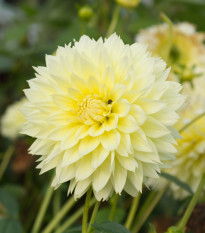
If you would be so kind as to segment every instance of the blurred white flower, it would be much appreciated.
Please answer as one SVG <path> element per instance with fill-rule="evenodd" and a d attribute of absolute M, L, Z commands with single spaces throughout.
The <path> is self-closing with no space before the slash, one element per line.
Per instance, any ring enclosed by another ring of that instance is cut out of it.
<path fill-rule="evenodd" d="M 40 34 L 42 30 L 42 26 L 41 25 L 37 23 L 32 23 L 34 24 L 31 24 L 28 30 L 28 42 L 31 46 L 32 45 L 36 44 L 39 40 L 40 38 Z"/>
<path fill-rule="evenodd" d="M 2 117 L 1 122 L 1 134 L 5 137 L 7 137 L 11 139 L 15 139 L 18 137 L 23 125 L 23 124 L 25 121 L 24 115 L 20 112 L 20 109 L 26 101 L 26 99 L 25 97 L 18 101 L 8 107 Z"/>

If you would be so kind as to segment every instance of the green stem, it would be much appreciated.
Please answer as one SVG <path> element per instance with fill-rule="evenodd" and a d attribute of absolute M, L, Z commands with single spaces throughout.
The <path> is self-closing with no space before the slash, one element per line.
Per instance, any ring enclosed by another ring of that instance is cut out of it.
<path fill-rule="evenodd" d="M 132 232 L 134 233 L 138 233 L 140 229 L 151 213 L 161 198 L 164 193 L 166 189 L 166 187 L 162 189 L 161 190 L 161 191 L 156 193 L 152 191 L 146 200 L 144 204 L 140 210 L 139 214 L 137 216 L 135 221 L 136 223 L 132 229 Z"/>
<path fill-rule="evenodd" d="M 41 206 L 35 221 L 32 229 L 31 233 L 38 233 L 40 228 L 46 211 L 51 198 L 54 190 L 53 187 L 52 188 L 50 184 L 47 190 L 46 194 L 44 198 Z"/>
<path fill-rule="evenodd" d="M 134 198 L 133 197 L 132 205 L 129 212 L 127 219 L 125 223 L 125 227 L 128 229 L 130 229 L 131 226 L 135 215 L 138 207 L 139 201 L 141 194 L 138 192 L 137 196 Z"/>
<path fill-rule="evenodd" d="M 82 227 L 82 233 L 87 233 L 87 224 L 88 218 L 89 204 L 92 192 L 92 189 L 90 188 L 87 193 L 86 196 L 86 198 L 84 206 L 83 218 Z"/>
<path fill-rule="evenodd" d="M 62 233 L 67 229 L 74 223 L 75 223 L 78 218 L 83 214 L 84 208 L 85 207 L 82 207 L 78 209 L 74 214 L 70 216 L 68 220 L 67 220 L 60 226 L 56 232 L 57 233 Z M 90 207 L 92 207 L 93 206 L 95 202 L 95 198 L 92 198 L 90 202 L 89 208 Z"/>
<path fill-rule="evenodd" d="M 112 19 L 110 24 L 108 28 L 107 34 L 106 34 L 108 38 L 112 33 L 113 33 L 116 27 L 118 21 L 120 9 L 120 6 L 116 4 L 114 10 Z"/>
<path fill-rule="evenodd" d="M 112 202 L 112 206 L 109 218 L 109 219 L 111 222 L 114 218 L 115 213 L 118 201 L 118 196 L 119 198 L 118 194 L 114 194 L 116 195 L 114 196 Z"/>
<path fill-rule="evenodd" d="M 173 41 L 173 25 L 171 20 L 163 13 L 161 13 L 160 16 L 162 20 L 168 24 L 169 28 L 169 36 L 167 44 L 167 51 L 166 58 L 163 58 L 167 61 L 169 61 L 169 57 L 171 49 L 172 49 Z"/>
<path fill-rule="evenodd" d="M 94 223 L 97 213 L 98 209 L 99 209 L 100 203 L 99 201 L 96 201 L 93 212 L 91 218 L 88 229 L 88 233 L 90 233 L 92 228 L 92 224 Z"/>
<path fill-rule="evenodd" d="M 85 22 L 83 20 L 81 23 L 81 36 L 85 34 L 86 34 L 85 31 Z"/>
<path fill-rule="evenodd" d="M 53 201 L 53 216 L 55 216 L 59 211 L 61 207 L 61 189 L 57 189 L 59 190 L 56 190 Z M 56 229 L 55 233 L 56 233 L 58 226 L 58 224 L 55 229 Z"/>
<path fill-rule="evenodd" d="M 50 233 L 61 220 L 66 214 L 73 206 L 75 203 L 75 201 L 73 197 L 71 197 L 64 205 L 55 217 L 53 218 L 42 232 L 43 233 Z"/>
<path fill-rule="evenodd" d="M 10 146 L 7 150 L 3 156 L 3 157 L 0 167 L 0 182 L 2 178 L 7 167 L 12 155 L 14 151 L 14 146 Z"/>
<path fill-rule="evenodd" d="M 203 112 L 203 113 L 194 118 L 191 122 L 182 127 L 179 131 L 179 133 L 181 133 L 189 127 L 198 120 L 204 116 L 205 116 L 205 112 Z"/>
<path fill-rule="evenodd" d="M 202 176 L 202 177 L 195 193 L 193 197 L 192 198 L 191 202 L 190 202 L 188 207 L 183 217 L 178 225 L 179 229 L 183 232 L 185 231 L 185 227 L 189 219 L 194 208 L 197 203 L 199 196 L 201 192 L 202 191 L 205 184 L 205 172 Z"/>

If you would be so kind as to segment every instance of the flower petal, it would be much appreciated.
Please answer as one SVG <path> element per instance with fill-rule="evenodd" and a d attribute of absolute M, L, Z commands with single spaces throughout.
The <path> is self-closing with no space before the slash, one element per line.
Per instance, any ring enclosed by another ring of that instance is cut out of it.
<path fill-rule="evenodd" d="M 142 108 L 145 113 L 149 115 L 150 114 L 151 114 L 155 113 L 159 111 L 166 106 L 166 102 L 161 100 L 162 101 L 157 100 L 143 99 L 141 98 L 137 100 L 136 103 Z"/>
<path fill-rule="evenodd" d="M 145 113 L 141 107 L 135 104 L 132 104 L 131 108 L 130 113 L 135 119 L 137 123 L 139 126 L 141 125 L 146 121 L 147 117 Z"/>
<path fill-rule="evenodd" d="M 100 135 L 104 132 L 105 128 L 104 130 L 104 124 L 100 123 L 96 123 L 94 124 L 89 128 L 89 132 L 88 132 L 90 136 L 95 137 Z"/>
<path fill-rule="evenodd" d="M 64 167 L 65 168 L 61 168 L 61 170 L 59 178 L 59 182 L 62 183 L 66 182 L 74 178 L 76 170 L 76 166 L 77 165 L 73 164 L 72 165 Z"/>
<path fill-rule="evenodd" d="M 145 132 L 146 136 L 153 138 L 157 138 L 161 137 L 170 133 L 170 131 L 162 124 L 158 121 L 151 117 L 148 117 L 146 121 L 141 127 L 144 132 Z"/>
<path fill-rule="evenodd" d="M 140 128 L 129 136 L 131 136 L 131 141 L 133 146 L 135 150 L 139 151 L 148 152 L 152 152 L 152 148 L 149 144 L 145 135 L 143 131 Z"/>
<path fill-rule="evenodd" d="M 122 156 L 123 156 L 127 157 L 130 152 L 131 155 L 132 151 L 132 148 L 131 144 L 130 135 L 128 134 L 123 133 L 119 134 L 121 135 L 121 140 L 119 146 L 117 148 L 117 152 Z"/>
<path fill-rule="evenodd" d="M 105 131 L 101 136 L 101 143 L 104 148 L 110 151 L 115 150 L 118 146 L 120 142 L 120 137 L 121 139 L 120 133 L 116 130 L 115 129 L 107 132 Z"/>
<path fill-rule="evenodd" d="M 129 112 L 131 106 L 129 102 L 125 99 L 120 99 L 116 101 L 115 101 L 112 106 L 112 113 L 114 113 L 118 114 L 118 117 L 122 117 L 126 116 Z"/>
<path fill-rule="evenodd" d="M 135 172 L 133 172 L 129 171 L 128 174 L 128 178 L 134 187 L 141 192 L 142 192 L 142 188 L 143 176 L 143 168 L 141 163 L 139 161 L 138 163 L 138 168 L 136 168 Z"/>
<path fill-rule="evenodd" d="M 88 136 L 80 140 L 79 147 L 79 155 L 82 156 L 83 156 L 91 152 L 99 145 L 100 141 L 101 140 L 97 137 L 94 137 Z"/>
<path fill-rule="evenodd" d="M 80 146 L 76 145 L 75 146 L 69 149 L 65 150 L 63 157 L 62 167 L 64 167 L 69 166 L 69 165 L 74 163 L 79 160 L 80 160 L 81 156 L 79 156 L 79 147 Z"/>
<path fill-rule="evenodd" d="M 117 100 L 122 96 L 124 92 L 126 87 L 124 85 L 120 84 L 115 84 L 111 90 L 109 96 L 109 100 L 110 98 L 113 102 Z"/>
<path fill-rule="evenodd" d="M 93 174 L 92 178 L 92 182 L 93 188 L 95 191 L 100 191 L 107 183 L 110 178 L 111 174 L 110 167 L 110 158 L 108 157 L 96 170 Z"/>
<path fill-rule="evenodd" d="M 108 131 L 112 130 L 113 129 L 117 128 L 118 119 L 118 115 L 114 113 L 113 113 L 108 116 L 110 117 L 106 117 L 103 123 L 104 127 L 105 130 Z"/>
<path fill-rule="evenodd" d="M 74 88 L 68 88 L 68 92 L 69 98 L 73 99 L 75 101 L 82 101 L 83 97 L 83 94 L 78 90 Z"/>
<path fill-rule="evenodd" d="M 136 166 L 136 164 L 134 158 L 130 156 L 126 157 L 118 155 L 119 156 L 116 156 L 117 159 L 121 166 L 125 169 L 129 171 L 133 171 L 134 173 Z"/>
<path fill-rule="evenodd" d="M 76 130 L 75 126 L 74 128 L 70 129 L 64 137 L 61 142 L 61 148 L 62 150 L 66 150 L 74 146 L 78 143 L 79 139 L 76 137 L 75 136 Z"/>
<path fill-rule="evenodd" d="M 103 201 L 107 200 L 112 194 L 113 192 L 113 188 L 110 182 L 108 182 L 105 186 L 104 188 L 99 191 L 98 192 L 94 190 L 94 193 L 97 200 L 100 201 L 102 200 Z"/>
<path fill-rule="evenodd" d="M 56 94 L 54 95 L 52 95 L 53 100 L 56 104 L 57 106 L 63 110 L 67 111 L 71 109 L 76 108 L 77 105 L 75 101 L 67 96 Z"/>
<path fill-rule="evenodd" d="M 121 194 L 122 191 L 125 185 L 127 176 L 127 170 L 122 167 L 117 160 L 116 162 L 115 160 L 115 167 L 113 177 L 113 187 L 114 185 L 115 192 Z"/>
<path fill-rule="evenodd" d="M 53 113 L 48 116 L 47 119 L 48 123 L 54 125 L 66 125 L 64 124 L 68 123 L 68 119 L 69 115 L 68 112 L 61 110 L 58 111 Z"/>
<path fill-rule="evenodd" d="M 102 83 L 106 85 L 107 86 L 107 90 L 110 91 L 110 90 L 113 86 L 115 77 L 114 74 L 113 68 L 111 67 L 109 67 L 105 69 L 102 75 L 102 80 L 101 78 Z"/>
<path fill-rule="evenodd" d="M 119 118 L 118 123 L 118 129 L 123 132 L 126 133 L 132 133 L 138 129 L 138 126 L 136 121 L 133 116 L 129 115 L 125 116 L 127 117 Z"/>
<path fill-rule="evenodd" d="M 91 166 L 95 169 L 96 169 L 104 162 L 107 157 L 109 153 L 109 151 L 105 149 L 102 145 L 99 145 L 92 153 L 92 159 Z"/>
<path fill-rule="evenodd" d="M 89 176 L 88 178 L 77 182 L 74 193 L 75 198 L 79 198 L 85 194 L 88 190 L 90 186 L 91 182 L 91 178 Z"/>
<path fill-rule="evenodd" d="M 92 155 L 90 154 L 85 156 L 78 162 L 76 170 L 76 177 L 75 177 L 77 181 L 86 179 L 87 178 L 94 172 L 94 170 L 91 165 L 92 157 Z"/>

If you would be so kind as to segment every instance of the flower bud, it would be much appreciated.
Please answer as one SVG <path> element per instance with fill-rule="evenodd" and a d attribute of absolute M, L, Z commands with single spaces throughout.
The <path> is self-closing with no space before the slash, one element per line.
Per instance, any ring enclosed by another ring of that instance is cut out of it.
<path fill-rule="evenodd" d="M 117 3 L 122 6 L 128 8 L 133 8 L 137 6 L 140 2 L 140 0 L 116 0 Z"/>
<path fill-rule="evenodd" d="M 89 21 L 92 17 L 93 16 L 93 12 L 92 8 L 91 8 L 88 6 L 84 6 L 80 8 L 78 12 L 78 14 L 79 18 L 85 21 Z"/>

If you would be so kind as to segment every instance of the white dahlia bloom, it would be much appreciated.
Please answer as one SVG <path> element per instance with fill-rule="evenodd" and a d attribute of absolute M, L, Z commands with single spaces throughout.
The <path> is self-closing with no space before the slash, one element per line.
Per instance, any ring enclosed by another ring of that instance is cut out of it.
<path fill-rule="evenodd" d="M 169 164 L 173 167 L 164 171 L 176 177 L 180 180 L 189 185 L 193 192 L 195 192 L 199 184 L 201 178 L 205 170 L 205 116 L 203 116 L 200 118 L 185 130 L 181 133 L 182 139 L 178 140 L 178 143 L 176 156 L 176 160 L 173 161 Z M 185 84 L 183 91 L 187 96 L 187 100 L 188 104 L 183 110 L 180 115 L 181 116 L 180 121 L 176 124 L 177 128 L 181 128 L 185 125 L 191 122 L 192 120 L 205 112 L 205 77 L 193 79 L 193 87 L 191 87 L 189 83 Z M 171 182 L 170 189 L 176 199 L 182 199 L 188 196 L 189 194 L 187 191 L 178 186 Z"/>
<path fill-rule="evenodd" d="M 24 115 L 20 112 L 20 110 L 23 105 L 27 100 L 25 97 L 20 100 L 9 106 L 6 110 L 4 114 L 1 119 L 1 134 L 5 137 L 12 139 L 16 139 L 20 134 L 19 134 L 25 121 Z"/>
<path fill-rule="evenodd" d="M 162 24 L 158 25 L 142 30 L 136 37 L 136 41 L 147 44 L 150 51 L 155 55 L 162 57 L 172 68 L 171 74 L 170 78 L 179 78 L 180 81 L 190 81 L 194 78 L 203 75 L 205 78 L 205 48 L 204 43 L 205 37 L 205 33 L 197 32 L 195 26 L 189 23 L 183 22 L 184 23 L 173 24 L 173 34 L 172 43 L 170 49 L 170 35 L 169 28 L 168 24 Z"/>
<path fill-rule="evenodd" d="M 175 142 L 174 137 L 178 135 L 173 126 L 178 120 L 177 111 L 182 107 L 185 97 L 179 93 L 181 85 L 175 82 L 166 81 L 169 70 L 165 69 L 166 65 L 162 60 L 152 57 L 143 45 L 136 43 L 130 46 L 125 44 L 117 35 L 113 34 L 108 39 L 95 41 L 86 36 L 82 36 L 79 41 L 57 49 L 55 56 L 46 56 L 46 67 L 36 67 L 36 78 L 28 81 L 30 87 L 24 91 L 28 99 L 22 110 L 27 120 L 24 126 L 23 133 L 36 138 L 36 140 L 30 148 L 30 154 L 41 155 L 39 167 L 42 173 L 54 168 L 57 170 L 52 185 L 57 188 L 62 183 L 69 181 L 68 193 L 74 192 L 75 198 L 80 198 L 91 186 L 97 200 L 108 199 L 113 192 L 120 193 L 124 190 L 132 196 L 136 196 L 138 192 L 142 190 L 142 185 L 147 177 L 156 177 L 164 161 L 172 158 L 177 149 L 173 146 Z"/>

